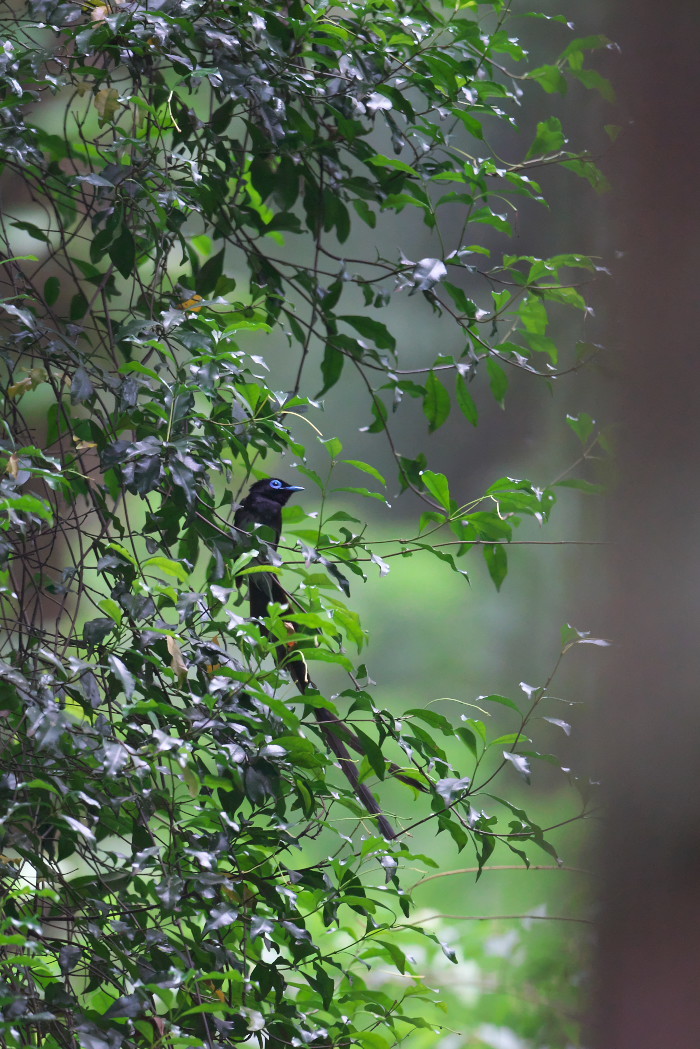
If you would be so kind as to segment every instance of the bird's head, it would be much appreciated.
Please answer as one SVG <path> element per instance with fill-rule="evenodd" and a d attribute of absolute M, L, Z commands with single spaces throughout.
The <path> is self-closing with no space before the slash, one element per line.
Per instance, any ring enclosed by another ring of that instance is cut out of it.
<path fill-rule="evenodd" d="M 250 489 L 249 495 L 258 495 L 272 500 L 283 506 L 288 500 L 295 492 L 304 490 L 302 486 L 291 485 L 284 481 L 278 478 L 267 478 L 256 482 Z"/>

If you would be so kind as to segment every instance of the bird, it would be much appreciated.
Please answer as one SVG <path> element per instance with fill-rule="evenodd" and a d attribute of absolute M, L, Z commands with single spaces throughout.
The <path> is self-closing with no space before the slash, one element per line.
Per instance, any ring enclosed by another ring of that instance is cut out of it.
<path fill-rule="evenodd" d="M 250 532 L 258 525 L 270 530 L 271 535 L 270 543 L 276 548 L 279 542 L 282 526 L 282 509 L 294 492 L 303 491 L 303 486 L 291 485 L 278 478 L 265 478 L 253 483 L 246 497 L 236 511 L 234 518 L 234 524 L 237 529 Z"/>
<path fill-rule="evenodd" d="M 282 527 L 282 509 L 294 492 L 303 491 L 303 487 L 289 484 L 279 478 L 267 478 L 255 482 L 234 515 L 234 526 L 238 533 L 238 546 L 250 546 L 255 538 L 259 538 L 276 550 L 280 539 Z M 275 584 L 284 596 L 279 603 L 286 604 L 286 593 L 272 574 L 263 572 L 252 575 L 248 580 L 251 617 L 262 619 L 266 618 L 269 602 L 278 600 Z M 266 560 L 263 550 L 260 559 L 261 564 Z"/>
<path fill-rule="evenodd" d="M 240 545 L 249 544 L 254 536 L 266 542 L 273 550 L 277 550 L 282 530 L 282 508 L 294 493 L 305 490 L 301 486 L 291 485 L 279 478 L 273 477 L 255 482 L 234 515 L 234 526 L 238 531 Z M 370 814 L 376 818 L 378 827 L 386 840 L 392 841 L 398 836 L 370 790 L 360 781 L 356 766 L 346 746 L 346 741 L 360 754 L 364 753 L 361 742 L 345 724 L 326 708 L 313 707 L 313 712 L 323 736 L 356 794 Z M 248 581 L 251 618 L 265 620 L 270 602 L 289 606 L 293 601 L 274 574 L 263 572 L 250 575 Z M 276 646 L 276 658 L 278 665 L 284 665 L 302 695 L 310 688 L 314 688 L 302 653 L 283 644 Z M 266 635 L 270 636 L 263 623 L 262 629 Z M 260 563 L 265 563 L 263 550 Z"/>

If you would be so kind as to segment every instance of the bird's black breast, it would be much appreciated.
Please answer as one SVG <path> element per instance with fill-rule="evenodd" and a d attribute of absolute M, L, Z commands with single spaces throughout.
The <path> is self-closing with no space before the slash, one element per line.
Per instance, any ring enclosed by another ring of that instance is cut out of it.
<path fill-rule="evenodd" d="M 256 529 L 268 534 L 260 534 L 262 538 L 276 546 L 280 539 L 282 524 L 282 514 L 280 505 L 263 497 L 248 497 L 234 515 L 234 523 L 237 528 L 247 532 L 251 532 Z"/>

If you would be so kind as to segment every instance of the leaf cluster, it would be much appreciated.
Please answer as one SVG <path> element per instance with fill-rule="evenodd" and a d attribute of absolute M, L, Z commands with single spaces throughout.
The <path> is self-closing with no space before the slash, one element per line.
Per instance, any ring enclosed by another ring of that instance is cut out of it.
<path fill-rule="evenodd" d="M 571 252 L 544 259 L 504 252 L 518 198 L 544 204 L 537 168 L 558 163 L 598 185 L 602 179 L 591 156 L 568 147 L 560 122 L 547 116 L 525 156 L 506 163 L 488 144 L 492 132 L 517 128 L 520 86 L 561 91 L 568 75 L 607 94 L 608 86 L 583 60 L 604 38 L 571 40 L 554 66 L 537 66 L 509 30 L 510 5 L 501 1 L 427 5 L 411 0 L 273 5 L 192 0 L 109 0 L 104 4 L 32 0 L 3 16 L 0 176 L 6 201 L 2 222 L 0 633 L 1 876 L 6 895 L 0 935 L 6 964 L 0 991 L 4 1044 L 53 1047 L 219 1046 L 255 1039 L 270 1046 L 350 1044 L 384 1049 L 422 1026 L 420 1002 L 435 999 L 400 943 L 413 904 L 403 868 L 435 862 L 412 851 L 410 830 L 427 822 L 482 868 L 498 847 L 528 866 L 530 847 L 557 858 L 546 829 L 491 784 L 512 770 L 529 780 L 535 759 L 561 765 L 528 736 L 551 698 L 546 685 L 525 691 L 525 703 L 488 695 L 459 726 L 417 702 L 399 716 L 376 705 L 361 654 L 367 637 L 349 590 L 371 570 L 388 571 L 392 557 L 427 553 L 459 574 L 476 546 L 497 588 L 507 576 L 507 547 L 522 519 L 547 523 L 557 487 L 504 476 L 464 505 L 423 453 L 403 457 L 396 448 L 391 425 L 406 396 L 421 403 L 427 434 L 442 428 L 454 407 L 474 427 L 480 419 L 473 380 L 482 372 L 502 405 L 513 368 L 550 382 L 598 352 L 595 346 L 560 347 L 551 326 L 560 309 L 588 314 L 582 286 L 599 268 L 593 260 Z M 346 457 L 338 437 L 303 444 L 298 432 L 351 370 L 360 377 L 367 430 L 389 442 L 398 486 L 417 495 L 423 511 L 405 538 L 374 541 L 360 515 L 327 505 L 331 496 L 386 501 L 387 481 L 373 463 Z M 244 490 L 286 455 L 313 487 L 318 513 L 289 507 L 279 550 L 255 535 L 242 544 L 232 518 Z M 390 846 L 336 770 L 312 712 L 322 707 L 362 744 L 359 777 L 395 801 L 399 838 Z M 390 326 L 408 297 L 452 323 L 457 349 L 408 359 Z M 246 615 L 245 581 L 259 571 L 284 575 L 290 602 L 272 604 L 264 624 Z M 336 692 L 291 694 L 281 647 L 334 675 Z M 433 237 L 436 255 L 412 260 L 401 252 L 396 232 L 414 213 Z M 293 363 L 293 382 L 283 389 L 265 351 L 267 337 L 280 339 Z M 377 960 L 406 976 L 401 996 L 385 994 L 370 977 Z M 592 419 L 571 419 L 586 461 L 602 446 Z M 511 731 L 489 731 L 483 710 L 506 708 Z M 379 238 L 375 252 L 355 251 L 359 223 Z"/>

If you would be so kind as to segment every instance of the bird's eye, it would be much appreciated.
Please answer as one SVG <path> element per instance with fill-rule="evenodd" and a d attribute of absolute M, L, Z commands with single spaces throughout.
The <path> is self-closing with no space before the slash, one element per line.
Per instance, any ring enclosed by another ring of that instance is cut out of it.
<path fill-rule="evenodd" d="M 280 480 L 276 479 L 272 479 L 270 482 L 270 487 L 277 489 L 281 488 L 282 487 L 282 483 Z"/>

